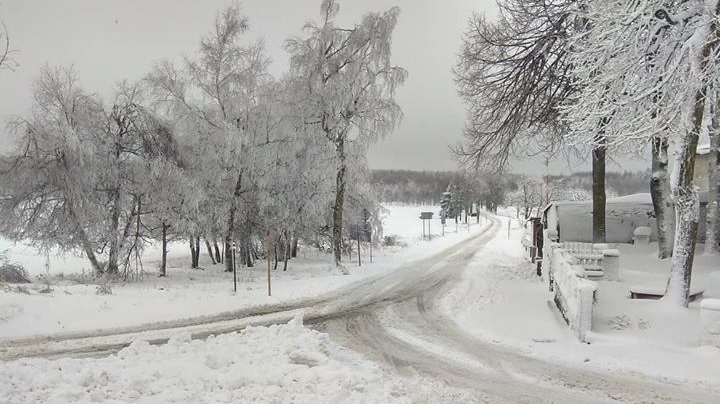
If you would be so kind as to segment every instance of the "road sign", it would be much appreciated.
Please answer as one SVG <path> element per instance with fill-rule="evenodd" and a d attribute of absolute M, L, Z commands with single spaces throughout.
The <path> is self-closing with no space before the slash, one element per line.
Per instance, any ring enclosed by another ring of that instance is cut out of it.
<path fill-rule="evenodd" d="M 427 219 L 432 219 L 433 215 L 433 212 L 421 212 L 420 219 L 426 220 Z"/>

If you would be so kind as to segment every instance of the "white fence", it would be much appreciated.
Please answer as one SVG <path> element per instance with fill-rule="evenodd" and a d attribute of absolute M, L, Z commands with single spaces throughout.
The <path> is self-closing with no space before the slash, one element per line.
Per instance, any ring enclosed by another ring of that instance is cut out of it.
<path fill-rule="evenodd" d="M 554 301 L 566 321 L 578 339 L 582 342 L 589 342 L 588 335 L 592 328 L 592 318 L 597 288 L 596 283 L 586 278 L 586 270 L 579 264 L 577 259 L 559 243 L 548 243 L 545 247 L 543 263 L 543 272 L 548 278 L 551 289 L 554 293 Z"/>

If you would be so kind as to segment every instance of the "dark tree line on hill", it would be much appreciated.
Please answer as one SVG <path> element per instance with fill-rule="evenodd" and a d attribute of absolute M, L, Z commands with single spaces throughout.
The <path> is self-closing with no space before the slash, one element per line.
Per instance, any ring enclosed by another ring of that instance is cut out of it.
<path fill-rule="evenodd" d="M 437 204 L 449 185 L 454 182 L 462 183 L 460 173 L 449 171 L 376 170 L 371 170 L 371 184 L 376 193 L 379 200 L 385 202 L 395 202 L 415 204 Z M 619 196 L 632 194 L 649 192 L 648 186 L 651 174 L 649 171 L 637 172 L 626 171 L 621 173 L 615 172 L 607 172 L 607 186 L 611 193 Z M 496 190 L 503 190 L 499 193 L 489 192 L 485 181 L 478 184 L 481 189 L 476 190 L 479 195 L 488 194 L 485 199 L 493 197 L 496 204 L 502 204 L 507 202 L 504 197 L 505 192 L 517 189 L 517 184 L 521 177 L 517 174 L 509 174 L 503 179 L 498 181 L 492 188 Z M 592 172 L 579 172 L 568 175 L 550 175 L 548 181 L 555 184 L 560 183 L 569 188 L 592 191 Z"/>

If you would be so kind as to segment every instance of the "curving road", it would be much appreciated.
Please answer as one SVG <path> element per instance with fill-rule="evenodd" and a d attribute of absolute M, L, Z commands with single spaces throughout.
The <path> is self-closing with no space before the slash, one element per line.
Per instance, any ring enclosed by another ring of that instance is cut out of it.
<path fill-rule="evenodd" d="M 350 310 L 337 310 L 335 315 L 315 318 L 319 328 L 328 333 L 340 344 L 361 352 L 399 372 L 418 372 L 438 378 L 454 386 L 475 392 L 476 402 L 499 403 L 568 403 L 720 403 L 720 392 L 700 390 L 696 387 L 665 384 L 644 376 L 601 373 L 545 362 L 525 356 L 508 348 L 474 339 L 462 330 L 450 319 L 446 318 L 437 306 L 438 301 L 457 280 L 475 254 L 482 251 L 484 244 L 501 230 L 499 219 L 492 219 L 491 225 L 476 237 L 453 247 L 433 257 L 407 265 L 388 275 L 350 290 L 336 303 L 338 307 L 352 307 L 352 301 L 360 303 Z"/>
<path fill-rule="evenodd" d="M 482 252 L 483 246 L 501 230 L 500 221 L 492 218 L 480 234 L 431 257 L 406 264 L 392 272 L 356 282 L 320 297 L 295 304 L 266 306 L 258 309 L 224 313 L 219 315 L 114 332 L 110 331 L 100 335 L 67 335 L 61 339 L 45 340 L 34 339 L 16 340 L 0 346 L 0 359 L 33 356 L 100 356 L 120 349 L 139 337 L 160 344 L 180 329 L 190 332 L 193 338 L 203 338 L 211 334 L 234 331 L 250 325 L 284 322 L 302 312 L 307 324 L 330 334 L 335 341 L 382 363 L 394 372 L 429 376 L 467 392 L 479 403 L 655 403 L 720 403 L 720 392 L 694 386 L 673 385 L 640 375 L 596 372 L 530 358 L 509 348 L 475 339 L 467 334 L 436 307 L 439 300 L 467 268 L 473 256 Z"/>

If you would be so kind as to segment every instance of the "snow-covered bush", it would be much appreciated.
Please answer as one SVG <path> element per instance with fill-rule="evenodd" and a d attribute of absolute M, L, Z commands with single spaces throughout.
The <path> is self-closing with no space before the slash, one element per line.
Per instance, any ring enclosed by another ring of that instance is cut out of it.
<path fill-rule="evenodd" d="M 397 236 L 393 235 L 388 235 L 383 237 L 383 245 L 389 247 L 396 246 L 398 243 Z"/>
<path fill-rule="evenodd" d="M 27 272 L 22 265 L 10 261 L 5 250 L 0 253 L 0 282 L 13 283 L 30 283 L 29 277 Z"/>
<path fill-rule="evenodd" d="M 6 286 L 5 291 L 9 293 L 30 294 L 29 290 L 26 286 L 20 285 L 17 285 L 13 286 Z"/>
<path fill-rule="evenodd" d="M 110 281 L 107 277 L 103 277 L 98 280 L 98 283 L 96 287 L 96 294 L 99 295 L 110 295 L 112 294 L 112 290 L 110 285 Z"/>

